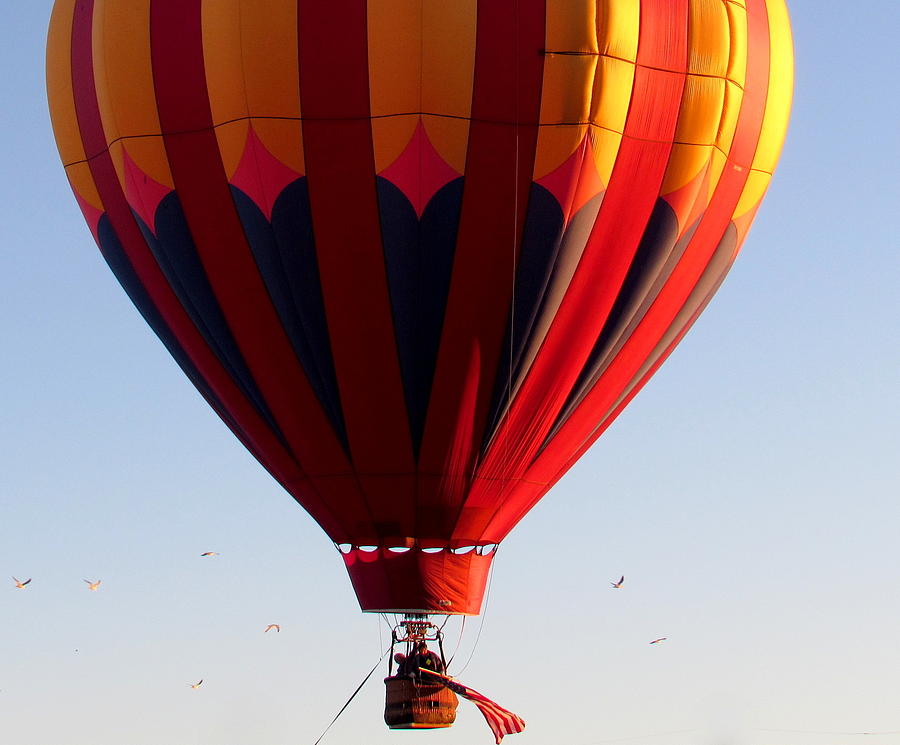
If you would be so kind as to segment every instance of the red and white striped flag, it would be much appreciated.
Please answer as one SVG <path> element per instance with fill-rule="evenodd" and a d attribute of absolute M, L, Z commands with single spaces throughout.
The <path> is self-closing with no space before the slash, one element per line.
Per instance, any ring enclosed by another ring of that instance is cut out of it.
<path fill-rule="evenodd" d="M 521 717 L 505 709 L 475 690 L 438 673 L 426 669 L 424 670 L 441 678 L 445 686 L 457 694 L 471 701 L 476 705 L 483 715 L 495 736 L 495 744 L 499 745 L 505 735 L 518 733 L 524 731 L 525 723 Z"/>

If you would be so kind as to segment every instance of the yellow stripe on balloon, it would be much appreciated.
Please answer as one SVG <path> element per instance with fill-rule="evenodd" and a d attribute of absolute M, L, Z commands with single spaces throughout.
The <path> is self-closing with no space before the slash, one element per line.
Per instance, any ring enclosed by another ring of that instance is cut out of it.
<path fill-rule="evenodd" d="M 216 135 L 223 165 L 229 179 L 235 171 L 242 157 L 247 137 L 249 112 L 246 90 L 243 84 L 244 56 L 241 34 L 241 13 L 240 0 L 218 0 L 202 3 L 202 39 L 205 73 L 210 107 L 213 121 L 216 125 Z"/>
<path fill-rule="evenodd" d="M 781 0 L 766 0 L 770 40 L 770 62 L 767 98 L 760 136 L 748 180 L 734 213 L 735 220 L 754 209 L 761 201 L 769 184 L 786 136 L 793 89 L 793 51 L 790 24 L 785 3 Z"/>
<path fill-rule="evenodd" d="M 71 61 L 71 41 L 74 9 L 76 0 L 57 0 L 54 6 L 48 33 L 47 71 L 46 76 L 49 104 L 55 139 L 63 164 L 69 164 L 84 160 L 86 156 L 78 127 L 72 84 Z"/>
<path fill-rule="evenodd" d="M 759 144 L 751 167 L 762 171 L 773 172 L 778 159 L 786 136 L 792 100 L 793 80 L 793 51 L 790 24 L 785 3 L 781 0 L 767 0 L 769 19 L 770 47 L 770 69 L 766 107 Z"/>
<path fill-rule="evenodd" d="M 724 105 L 725 81 L 719 78 L 690 75 L 686 80 L 675 136 L 676 145 L 670 157 L 661 191 L 664 196 L 690 183 L 707 165 L 715 140 Z"/>
<path fill-rule="evenodd" d="M 688 60 L 687 73 L 723 78 L 727 75 L 731 42 L 728 12 L 722 0 L 690 0 L 689 8 Z"/>
<path fill-rule="evenodd" d="M 748 30 L 746 8 L 736 3 L 729 2 L 724 5 L 728 14 L 729 32 L 729 45 L 730 53 L 726 76 L 728 80 L 732 81 L 738 86 L 743 87 L 746 80 L 746 68 L 748 48 Z"/>
<path fill-rule="evenodd" d="M 418 123 L 422 104 L 422 87 L 423 3 L 419 0 L 369 0 L 367 19 L 370 103 L 375 161 L 375 171 L 379 172 L 395 161 L 410 140 Z"/>
<path fill-rule="evenodd" d="M 240 0 L 240 25 L 243 79 L 246 86 L 246 101 L 254 131 L 268 151 L 280 161 L 298 173 L 305 172 L 301 126 L 297 120 L 301 117 L 299 90 L 299 75 L 297 29 L 297 0 Z"/>
<path fill-rule="evenodd" d="M 453 2 L 423 2 L 422 101 L 422 111 L 436 116 L 425 116 L 423 120 L 429 139 L 440 156 L 459 173 L 465 168 L 471 110 L 475 59 L 477 16 L 477 0 L 453 0 Z"/>
<path fill-rule="evenodd" d="M 70 185 L 78 197 L 92 207 L 96 208 L 100 212 L 106 211 L 101 199 L 87 161 L 79 161 L 66 167 L 66 172 Z"/>
<path fill-rule="evenodd" d="M 598 48 L 601 55 L 627 60 L 635 62 L 637 58 L 637 51 L 640 28 L 640 0 L 598 0 L 597 28 Z"/>
<path fill-rule="evenodd" d="M 93 23 L 93 57 L 96 91 L 105 136 L 108 144 L 121 143 L 119 147 L 110 147 L 111 158 L 123 191 L 126 177 L 124 158 L 125 151 L 144 173 L 171 188 L 173 184 L 163 141 L 156 103 L 150 47 L 150 0 L 95 0 Z"/>
<path fill-rule="evenodd" d="M 545 43 L 546 54 L 544 62 L 540 119 L 542 125 L 539 136 L 534 169 L 535 181 L 562 165 L 581 144 L 586 134 L 591 111 L 598 61 L 597 23 L 596 0 L 547 0 Z"/>
<path fill-rule="evenodd" d="M 592 101 L 591 123 L 597 126 L 593 133 L 595 165 L 603 183 L 608 183 L 617 157 L 627 116 L 634 83 L 635 63 L 615 58 L 601 57 L 599 61 Z"/>

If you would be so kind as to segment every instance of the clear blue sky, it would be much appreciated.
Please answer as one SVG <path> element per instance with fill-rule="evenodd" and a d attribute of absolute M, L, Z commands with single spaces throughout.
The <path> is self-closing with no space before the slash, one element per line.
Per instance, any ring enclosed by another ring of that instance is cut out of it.
<path fill-rule="evenodd" d="M 525 717 L 529 728 L 509 745 L 589 745 L 617 741 L 666 745 L 835 745 L 900 742 L 900 735 L 861 736 L 812 733 L 900 732 L 900 462 L 898 188 L 897 32 L 900 14 L 893 0 L 792 0 L 798 75 L 793 120 L 780 168 L 739 261 L 709 309 L 663 369 L 601 441 L 511 535 L 498 554 L 486 615 L 467 623 L 458 661 L 476 652 L 461 678 Z M 2 389 L 0 496 L 0 743 L 14 745 L 310 745 L 379 656 L 387 629 L 377 617 L 361 615 L 339 558 L 322 532 L 268 477 L 209 410 L 137 314 L 100 258 L 68 189 L 49 129 L 43 81 L 44 42 L 50 1 L 6 3 L 0 35 L 3 165 L 0 205 Z M 380 671 L 322 743 L 491 743 L 490 734 L 474 707 L 463 702 L 455 728 L 432 733 L 391 733 L 382 724 Z M 10 576 L 35 578 L 25 593 L 13 588 Z M 606 589 L 622 572 L 629 578 L 622 592 Z M 87 592 L 84 578 L 103 580 L 100 592 Z M 277 621 L 282 634 L 261 632 Z"/>

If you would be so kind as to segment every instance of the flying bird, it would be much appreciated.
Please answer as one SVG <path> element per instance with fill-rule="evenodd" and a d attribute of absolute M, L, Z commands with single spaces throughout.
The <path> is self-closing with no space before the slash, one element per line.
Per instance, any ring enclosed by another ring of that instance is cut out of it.
<path fill-rule="evenodd" d="M 88 589 L 91 591 L 97 591 L 102 580 L 97 580 L 96 582 L 92 582 L 89 580 L 85 579 L 84 582 L 88 584 Z"/>
<path fill-rule="evenodd" d="M 652 641 L 648 643 L 650 644 L 657 644 L 666 640 L 668 638 L 666 637 L 662 637 L 660 638 L 655 639 Z"/>
<path fill-rule="evenodd" d="M 15 583 L 16 588 L 20 589 L 24 589 L 26 585 L 27 585 L 33 580 L 30 578 L 24 581 L 21 581 L 14 577 L 12 577 Z"/>
<path fill-rule="evenodd" d="M 265 630 L 265 633 L 275 628 L 276 632 L 280 633 L 280 625 L 278 624 L 269 624 Z"/>
<path fill-rule="evenodd" d="M 193 689 L 198 689 L 201 685 L 203 683 L 203 679 L 200 680 L 200 681 L 195 684 L 187 684 Z"/>
<path fill-rule="evenodd" d="M 624 581 L 624 575 L 622 575 L 620 579 L 616 582 L 612 582 L 610 583 L 613 589 L 619 589 L 621 588 Z"/>
<path fill-rule="evenodd" d="M 220 554 L 217 552 L 209 551 L 201 554 L 201 557 L 208 557 L 217 556 Z"/>

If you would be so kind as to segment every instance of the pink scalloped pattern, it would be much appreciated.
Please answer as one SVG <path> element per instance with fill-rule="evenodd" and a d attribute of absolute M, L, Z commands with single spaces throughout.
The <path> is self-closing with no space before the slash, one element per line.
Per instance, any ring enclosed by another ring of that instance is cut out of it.
<path fill-rule="evenodd" d="M 710 165 L 709 162 L 686 184 L 672 192 L 662 196 L 672 209 L 679 221 L 679 239 L 689 227 L 695 224 L 708 205 L 708 199 L 702 198 L 709 191 L 709 174 Z"/>
<path fill-rule="evenodd" d="M 85 200 L 78 192 L 73 189 L 73 193 L 94 238 L 99 244 L 98 229 L 99 220 L 104 213 L 99 209 L 95 207 Z"/>
<path fill-rule="evenodd" d="M 399 157 L 389 166 L 381 171 L 379 175 L 388 180 L 400 189 L 412 204 L 419 218 L 422 214 L 429 201 L 440 188 L 461 175 L 442 158 L 430 141 L 420 118 L 411 139 Z"/>
<path fill-rule="evenodd" d="M 134 211 L 138 214 L 153 234 L 155 235 L 155 216 L 158 206 L 165 197 L 172 192 L 171 188 L 158 182 L 144 172 L 129 155 L 127 151 L 124 151 L 125 191 L 126 200 Z"/>
<path fill-rule="evenodd" d="M 566 224 L 590 200 L 605 189 L 605 185 L 596 169 L 590 137 L 586 135 L 570 157 L 559 166 L 536 182 L 551 192 L 563 208 Z"/>
<path fill-rule="evenodd" d="M 255 132 L 252 125 L 248 129 L 247 142 L 240 162 L 230 182 L 253 200 L 270 221 L 275 201 L 284 189 L 302 175 L 281 162 L 268 150 Z"/>

